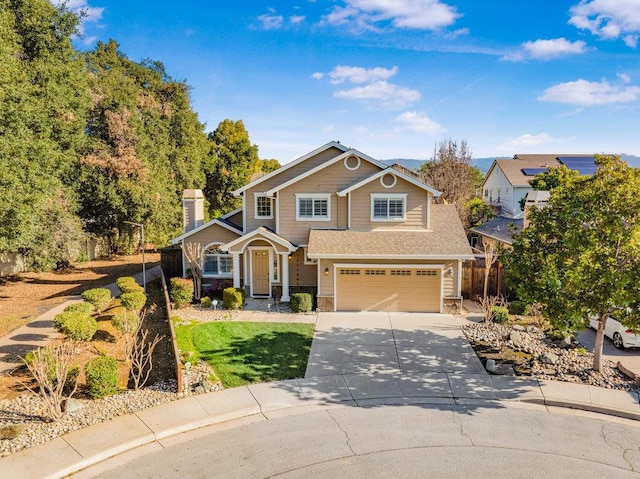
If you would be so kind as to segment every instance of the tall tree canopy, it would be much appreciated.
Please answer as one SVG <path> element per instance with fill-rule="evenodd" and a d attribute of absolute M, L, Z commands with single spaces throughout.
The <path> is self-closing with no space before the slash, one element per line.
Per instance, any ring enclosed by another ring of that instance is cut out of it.
<path fill-rule="evenodd" d="M 478 170 L 471 165 L 471 152 L 465 140 L 458 141 L 447 139 L 437 144 L 430 160 L 423 165 L 421 172 L 423 181 L 442 193 L 440 201 L 455 204 L 463 224 L 467 224 L 468 212 L 468 202 L 474 196 L 478 178 Z"/>
<path fill-rule="evenodd" d="M 258 147 L 250 142 L 249 135 L 242 121 L 234 121 L 226 118 L 218 126 L 215 131 L 209 134 L 211 149 L 211 155 L 206 175 L 206 185 L 204 193 L 209 203 L 209 213 L 213 218 L 238 208 L 241 204 L 241 200 L 233 196 L 232 192 L 248 183 L 251 175 L 259 164 Z"/>
<path fill-rule="evenodd" d="M 529 225 L 515 239 L 512 251 L 505 254 L 502 259 L 509 271 L 508 279 L 522 301 L 540 303 L 545 317 L 562 331 L 571 332 L 585 327 L 587 314 L 596 315 L 599 321 L 594 352 L 594 369 L 600 369 L 605 323 L 612 316 L 628 327 L 640 328 L 640 209 L 640 170 L 632 168 L 616 157 L 596 156 L 597 172 L 591 177 L 580 177 L 552 171 L 549 177 L 559 180 L 551 192 L 548 207 L 531 209 Z"/>

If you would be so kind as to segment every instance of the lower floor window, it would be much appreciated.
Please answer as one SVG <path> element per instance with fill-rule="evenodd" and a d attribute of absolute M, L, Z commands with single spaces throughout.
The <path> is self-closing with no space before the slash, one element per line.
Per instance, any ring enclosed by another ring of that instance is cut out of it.
<path fill-rule="evenodd" d="M 219 248 L 219 246 L 211 246 L 203 253 L 203 275 L 208 276 L 231 276 L 233 272 L 233 264 L 232 257 L 230 254 L 222 252 Z"/>

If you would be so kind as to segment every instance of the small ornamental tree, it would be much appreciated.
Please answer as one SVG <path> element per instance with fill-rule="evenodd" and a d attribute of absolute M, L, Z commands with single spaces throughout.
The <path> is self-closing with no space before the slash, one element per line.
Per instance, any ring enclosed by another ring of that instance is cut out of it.
<path fill-rule="evenodd" d="M 543 315 L 559 330 L 569 333 L 586 327 L 588 314 L 598 317 L 593 369 L 600 370 L 605 325 L 609 317 L 614 317 L 624 325 L 637 330 L 640 326 L 640 197 L 640 170 L 632 168 L 618 158 L 595 155 L 598 171 L 591 177 L 563 176 L 551 193 L 548 205 L 543 208 L 531 208 L 529 225 L 514 238 L 513 249 L 502 257 L 509 273 L 507 278 L 520 299 L 530 304 L 539 303 Z"/>

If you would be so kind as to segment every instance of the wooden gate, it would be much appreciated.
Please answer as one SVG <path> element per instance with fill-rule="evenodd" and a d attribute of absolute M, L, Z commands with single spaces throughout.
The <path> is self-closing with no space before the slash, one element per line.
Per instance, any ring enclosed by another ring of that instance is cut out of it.
<path fill-rule="evenodd" d="M 485 259 L 479 256 L 475 261 L 468 261 L 463 263 L 462 286 L 462 297 L 474 299 L 483 295 L 485 270 Z M 501 295 L 508 298 L 511 292 L 506 288 L 504 280 L 504 268 L 499 262 L 495 262 L 491 267 L 488 280 L 488 295 L 491 296 Z"/>

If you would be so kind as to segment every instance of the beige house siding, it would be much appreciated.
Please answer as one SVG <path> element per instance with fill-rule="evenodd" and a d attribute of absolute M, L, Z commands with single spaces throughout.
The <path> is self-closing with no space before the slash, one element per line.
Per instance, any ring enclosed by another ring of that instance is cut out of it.
<path fill-rule="evenodd" d="M 212 243 L 219 243 L 223 244 L 237 239 L 240 235 L 217 224 L 214 224 L 198 232 L 193 234 L 184 240 L 186 243 L 199 243 L 203 249 Z"/>
<path fill-rule="evenodd" d="M 289 278 L 291 286 L 317 286 L 317 270 L 316 265 L 308 265 L 304 264 L 304 250 L 301 248 L 292 254 L 292 256 L 289 262 Z"/>
<path fill-rule="evenodd" d="M 332 165 L 278 192 L 279 198 L 279 208 L 280 218 L 278 231 L 280 235 L 297 244 L 308 244 L 309 230 L 313 228 L 348 228 L 348 197 L 337 197 L 338 191 L 356 183 L 379 171 L 378 167 L 362 159 L 358 169 L 352 171 L 346 168 L 343 161 L 339 161 Z M 330 194 L 330 221 L 296 221 L 296 194 L 308 194 Z"/>
<path fill-rule="evenodd" d="M 457 296 L 458 274 L 458 261 L 405 261 L 400 258 L 393 260 L 379 260 L 372 258 L 373 259 L 361 260 L 342 259 L 338 260 L 319 260 L 320 282 L 318 295 L 323 296 L 334 296 L 334 264 L 393 264 L 430 265 L 444 265 L 443 280 L 443 296 Z M 325 276 L 324 272 L 325 268 L 329 268 L 329 274 Z"/>
<path fill-rule="evenodd" d="M 427 197 L 429 193 L 398 177 L 396 184 L 391 188 L 384 188 L 379 180 L 375 179 L 363 186 L 351 192 L 351 229 L 365 231 L 380 229 L 420 229 L 427 228 Z M 401 222 L 387 222 L 371 221 L 371 194 L 406 194 L 406 220 Z"/>

